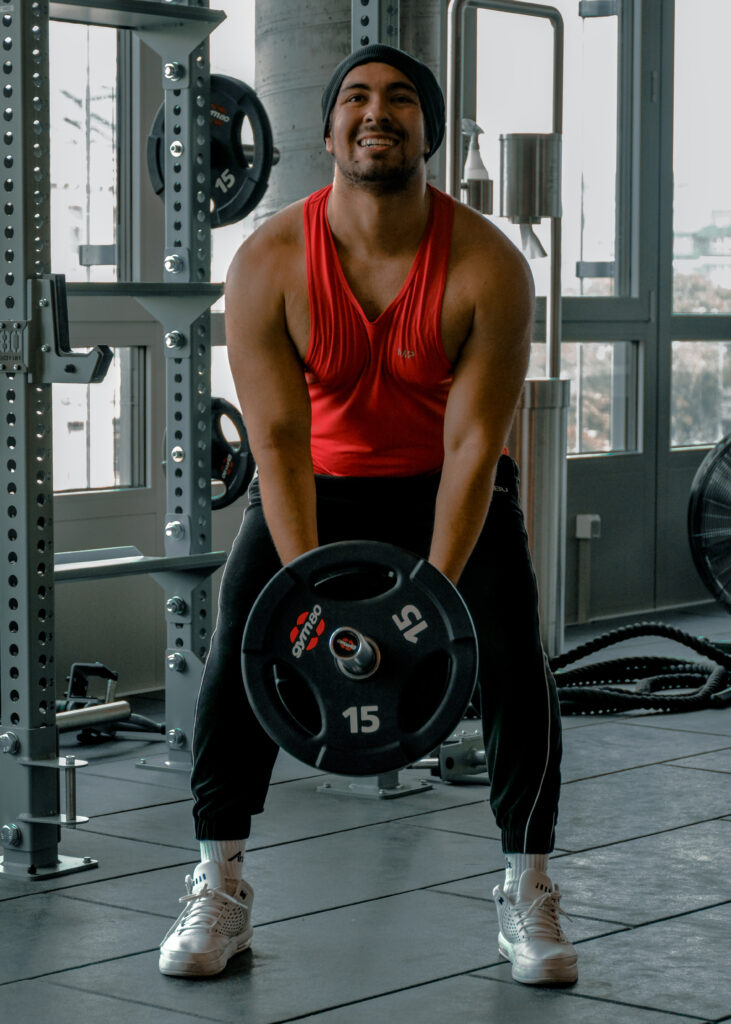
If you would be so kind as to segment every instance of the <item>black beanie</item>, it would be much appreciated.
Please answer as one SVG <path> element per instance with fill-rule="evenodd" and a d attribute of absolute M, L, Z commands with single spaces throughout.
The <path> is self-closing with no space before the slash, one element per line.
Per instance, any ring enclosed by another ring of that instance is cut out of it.
<path fill-rule="evenodd" d="M 413 84 L 417 91 L 425 122 L 425 131 L 430 147 L 426 160 L 437 150 L 443 140 L 445 123 L 445 107 L 443 94 L 436 78 L 428 67 L 404 51 L 383 44 L 372 44 L 351 53 L 336 67 L 322 95 L 322 108 L 324 135 L 327 136 L 330 115 L 345 76 L 354 68 L 361 65 L 375 62 L 387 64 L 400 70 Z"/>

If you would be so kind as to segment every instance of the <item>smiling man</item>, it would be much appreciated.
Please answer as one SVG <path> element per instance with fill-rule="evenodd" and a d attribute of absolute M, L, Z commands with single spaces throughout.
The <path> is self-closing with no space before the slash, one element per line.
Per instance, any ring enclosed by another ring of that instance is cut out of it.
<path fill-rule="evenodd" d="M 576 953 L 559 926 L 559 891 L 546 873 L 557 815 L 561 742 L 557 695 L 541 646 L 535 583 L 518 496 L 517 467 L 503 450 L 525 376 L 532 332 L 533 287 L 526 261 L 493 224 L 426 183 L 426 162 L 439 146 L 444 134 L 444 100 L 431 70 L 402 51 L 377 44 L 353 53 L 335 69 L 322 100 L 325 145 L 334 158 L 333 183 L 275 215 L 243 244 L 233 261 L 226 284 L 226 324 L 229 359 L 258 472 L 221 584 L 218 620 L 201 685 L 193 747 L 194 814 L 202 861 L 187 882 L 186 907 L 161 945 L 160 968 L 166 975 L 214 975 L 252 941 L 252 887 L 242 879 L 243 854 L 253 815 L 262 812 L 277 750 L 247 705 L 239 657 L 244 625 L 256 597 L 280 566 L 321 544 L 350 539 L 386 541 L 420 553 L 459 586 L 474 619 L 480 648 L 480 689 L 491 803 L 506 851 L 506 881 L 495 889 L 501 954 L 512 962 L 514 979 L 535 985 L 576 981 Z"/>

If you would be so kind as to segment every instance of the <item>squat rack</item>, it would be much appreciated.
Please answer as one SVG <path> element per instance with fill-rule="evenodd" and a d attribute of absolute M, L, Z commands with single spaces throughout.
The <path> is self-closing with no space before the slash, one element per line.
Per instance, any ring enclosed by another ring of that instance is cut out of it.
<path fill-rule="evenodd" d="M 167 638 L 165 679 L 168 751 L 155 767 L 189 770 L 194 703 L 210 638 L 212 616 L 210 574 L 225 561 L 225 553 L 211 551 L 210 465 L 210 307 L 222 290 L 210 282 L 210 145 L 208 37 L 226 15 L 208 8 L 208 0 L 0 0 L 2 51 L 0 66 L 4 121 L 2 143 L 4 201 L 0 223 L 6 243 L 0 287 L 0 493 L 4 515 L 0 536 L 0 841 L 3 853 L 0 873 L 16 877 L 47 877 L 96 866 L 94 859 L 58 855 L 59 827 L 85 822 L 75 812 L 75 768 L 85 762 L 58 756 L 54 643 L 55 584 L 65 580 L 110 577 L 142 572 L 152 574 L 164 591 Z M 69 286 L 69 294 L 88 296 L 125 296 L 136 299 L 161 325 L 165 345 L 167 462 L 164 558 L 149 558 L 130 548 L 54 554 L 51 384 L 56 381 L 90 383 L 103 379 L 112 355 L 103 345 L 85 354 L 70 349 L 65 282 L 50 272 L 50 212 L 49 19 L 131 30 L 161 56 L 165 109 L 165 242 L 161 284 L 130 283 Z M 60 812 L 59 770 L 66 773 L 66 808 Z"/>

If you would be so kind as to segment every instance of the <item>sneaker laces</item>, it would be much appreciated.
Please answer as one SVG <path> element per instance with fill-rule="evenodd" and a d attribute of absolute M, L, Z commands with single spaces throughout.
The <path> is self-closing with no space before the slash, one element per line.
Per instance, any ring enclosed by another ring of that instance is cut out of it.
<path fill-rule="evenodd" d="M 245 902 L 221 889 L 210 889 L 207 882 L 196 892 L 193 892 L 193 881 L 191 876 L 187 876 L 185 881 L 188 892 L 183 896 L 179 898 L 179 902 L 187 905 L 180 919 L 171 930 L 183 931 L 187 929 L 198 928 L 213 930 L 218 923 L 223 912 L 227 909 L 224 901 L 242 909 L 247 910 Z"/>
<path fill-rule="evenodd" d="M 512 909 L 518 927 L 527 939 L 545 939 L 551 941 L 564 942 L 568 941 L 561 927 L 560 915 L 570 920 L 570 916 L 560 907 L 561 894 L 557 886 L 554 891 L 543 893 L 534 899 L 525 909 L 518 904 L 513 904 Z"/>

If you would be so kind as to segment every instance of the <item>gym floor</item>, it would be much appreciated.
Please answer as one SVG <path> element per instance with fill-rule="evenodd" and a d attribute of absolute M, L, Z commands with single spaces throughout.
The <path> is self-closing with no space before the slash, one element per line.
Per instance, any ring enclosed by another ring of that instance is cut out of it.
<path fill-rule="evenodd" d="M 62 749 L 91 761 L 78 775 L 78 812 L 92 817 L 87 825 L 62 834 L 61 854 L 97 858 L 98 869 L 33 883 L 0 877 L 0 999 L 3 1019 L 18 1024 L 94 1024 L 120 1021 L 183 1024 L 188 1021 L 284 1022 L 292 1020 L 344 1024 L 378 1021 L 431 1024 L 451 1019 L 528 1024 L 674 1024 L 731 1020 L 729 941 L 731 934 L 731 713 L 731 708 L 672 714 L 645 712 L 565 718 L 562 804 L 551 874 L 565 893 L 566 929 L 580 952 L 580 981 L 569 990 L 534 989 L 516 984 L 497 955 L 496 920 L 490 891 L 502 876 L 503 859 L 484 784 L 435 784 L 431 790 L 395 800 L 355 799 L 316 793 L 317 773 L 280 754 L 266 812 L 255 824 L 244 867 L 256 892 L 254 948 L 233 960 L 219 978 L 193 981 L 162 977 L 157 970 L 157 946 L 176 915 L 184 877 L 198 861 L 192 830 L 187 774 L 140 770 L 137 759 L 162 752 L 162 738 L 126 733 L 107 745 L 82 748 L 71 733 L 62 736 Z M 714 640 L 731 640 L 728 613 L 709 604 L 674 613 L 644 616 Z M 664 639 L 641 638 L 601 654 L 601 659 L 632 653 L 697 655 Z M 568 629 L 567 649 L 616 625 L 617 621 Z M 134 711 L 162 718 L 162 699 L 136 699 Z"/>

